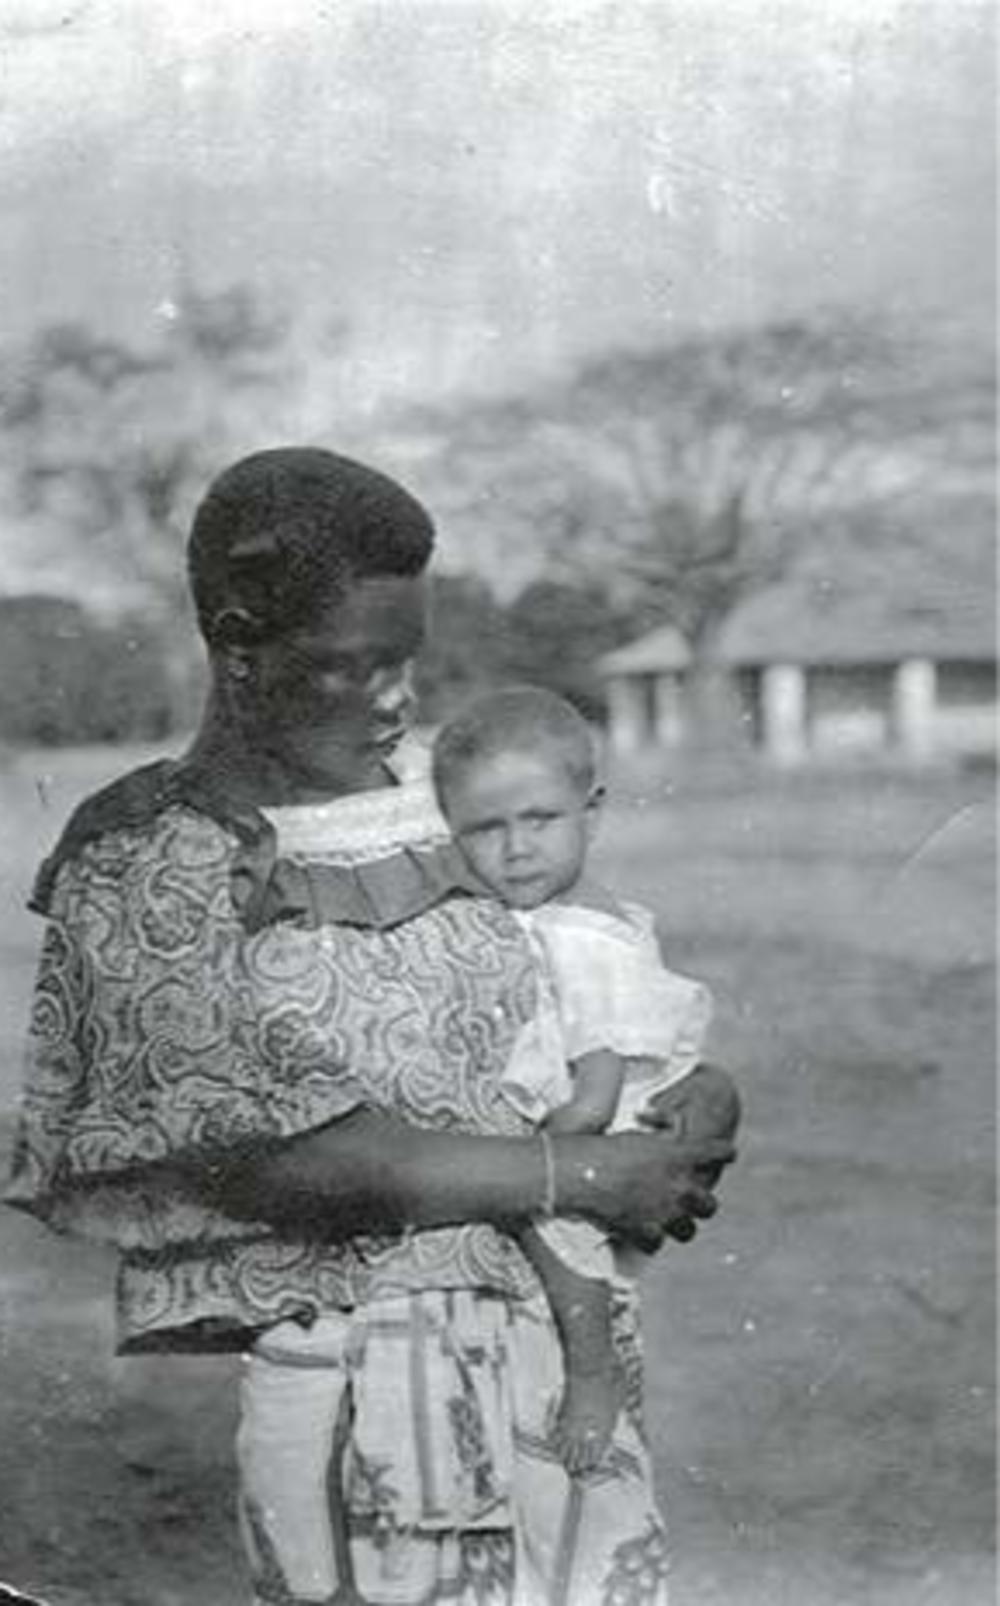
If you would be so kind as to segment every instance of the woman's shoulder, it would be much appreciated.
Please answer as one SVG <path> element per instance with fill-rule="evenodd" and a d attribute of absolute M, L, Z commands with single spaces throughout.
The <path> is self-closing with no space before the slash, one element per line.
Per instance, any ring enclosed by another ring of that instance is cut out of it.
<path fill-rule="evenodd" d="M 36 875 L 28 906 L 44 916 L 57 913 L 57 885 L 80 885 L 97 880 L 124 885 L 136 871 L 171 866 L 177 875 L 202 881 L 216 866 L 221 871 L 227 867 L 234 836 L 232 828 L 192 799 L 186 798 L 177 784 L 177 763 L 164 759 L 126 773 L 79 803 Z"/>

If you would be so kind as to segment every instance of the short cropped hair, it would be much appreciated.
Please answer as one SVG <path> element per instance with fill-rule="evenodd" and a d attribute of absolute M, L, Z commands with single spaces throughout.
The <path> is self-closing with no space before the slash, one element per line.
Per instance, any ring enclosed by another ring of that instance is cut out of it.
<path fill-rule="evenodd" d="M 449 783 L 476 763 L 509 752 L 555 755 L 581 790 L 590 793 L 596 781 L 596 751 L 591 729 L 584 718 L 567 700 L 545 688 L 519 685 L 504 687 L 478 696 L 438 730 L 432 749 L 432 781 L 440 804 L 444 807 Z"/>
<path fill-rule="evenodd" d="M 188 546 L 189 581 L 201 631 L 210 646 L 272 640 L 304 625 L 341 598 L 352 581 L 364 578 L 417 576 L 427 564 L 435 541 L 432 520 L 419 502 L 391 478 L 360 463 L 319 448 L 279 448 L 255 453 L 227 469 L 212 483 L 195 514 Z"/>

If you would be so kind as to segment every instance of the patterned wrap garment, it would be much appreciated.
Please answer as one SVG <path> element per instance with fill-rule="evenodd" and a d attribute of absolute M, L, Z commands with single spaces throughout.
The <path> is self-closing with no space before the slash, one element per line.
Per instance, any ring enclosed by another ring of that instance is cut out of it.
<path fill-rule="evenodd" d="M 353 1417 L 345 1468 L 354 1566 L 370 1601 L 461 1600 L 491 1606 L 662 1601 L 663 1541 L 638 1422 L 640 1367 L 635 1309 L 617 1313 L 622 1358 L 634 1387 L 605 1462 L 586 1486 L 570 1483 L 547 1446 L 547 1418 L 558 1397 L 561 1357 L 538 1283 L 511 1241 L 484 1223 L 331 1242 L 228 1217 L 200 1203 L 183 1185 L 187 1168 L 305 1133 L 364 1105 L 436 1130 L 513 1135 L 529 1130 L 502 1092 L 501 1077 L 516 1038 L 536 1008 L 538 976 L 519 924 L 498 904 L 464 895 L 428 787 L 411 783 L 313 808 L 237 814 L 172 763 L 141 770 L 82 807 L 36 884 L 35 906 L 48 917 L 32 1016 L 23 1104 L 8 1200 L 57 1228 L 110 1242 L 119 1250 L 116 1302 L 120 1350 L 247 1348 L 241 1440 L 242 1515 L 257 1603 L 329 1602 L 341 1583 L 331 1522 L 330 1437 L 349 1398 Z M 318 1416 L 312 1393 L 327 1383 Z"/>

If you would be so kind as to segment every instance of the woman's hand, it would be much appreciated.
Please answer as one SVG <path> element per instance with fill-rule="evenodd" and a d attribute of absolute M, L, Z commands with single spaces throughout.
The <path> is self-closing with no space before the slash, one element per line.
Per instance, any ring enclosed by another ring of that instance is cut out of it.
<path fill-rule="evenodd" d="M 651 1098 L 640 1120 L 651 1129 L 649 1136 L 625 1134 L 600 1144 L 596 1158 L 575 1159 L 567 1154 L 571 1185 L 583 1194 L 588 1180 L 592 1189 L 590 1201 L 572 1207 L 597 1218 L 608 1230 L 649 1251 L 659 1248 L 666 1236 L 685 1243 L 694 1237 L 699 1221 L 709 1220 L 718 1207 L 714 1192 L 725 1167 L 736 1158 L 734 1141 L 741 1117 L 741 1103 L 733 1081 L 721 1067 L 701 1064 L 678 1084 Z"/>
<path fill-rule="evenodd" d="M 683 1243 L 694 1237 L 698 1222 L 710 1219 L 717 1209 L 713 1178 L 736 1156 L 732 1142 L 720 1139 L 686 1140 L 666 1134 L 626 1134 L 587 1140 L 585 1152 L 577 1145 L 555 1143 L 557 1212 L 586 1214 L 614 1234 L 647 1251 L 658 1249 L 667 1235 Z"/>

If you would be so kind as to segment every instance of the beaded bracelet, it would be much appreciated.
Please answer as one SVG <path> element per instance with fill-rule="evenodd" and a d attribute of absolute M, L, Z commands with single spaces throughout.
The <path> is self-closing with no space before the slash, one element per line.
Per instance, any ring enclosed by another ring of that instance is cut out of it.
<path fill-rule="evenodd" d="M 554 1153 L 550 1136 L 542 1130 L 539 1134 L 541 1143 L 544 1168 L 544 1183 L 540 1214 L 545 1217 L 552 1217 L 556 1210 L 556 1177 Z"/>

